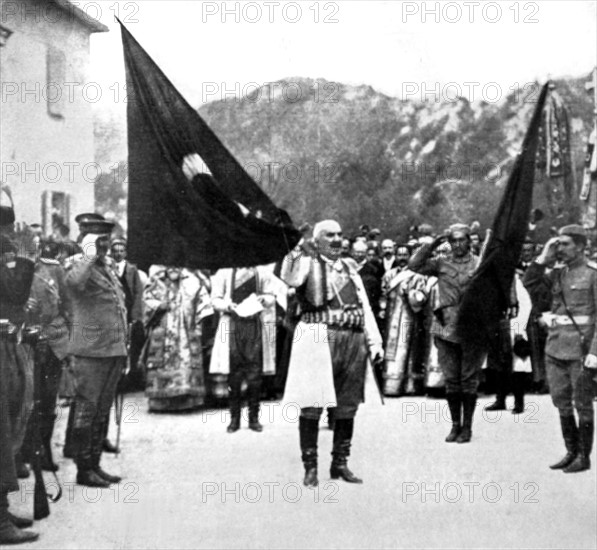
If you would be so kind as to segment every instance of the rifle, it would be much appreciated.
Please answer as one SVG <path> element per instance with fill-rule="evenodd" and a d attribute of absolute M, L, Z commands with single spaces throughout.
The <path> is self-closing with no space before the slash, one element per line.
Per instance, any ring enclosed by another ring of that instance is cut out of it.
<path fill-rule="evenodd" d="M 31 417 L 32 427 L 31 431 L 32 439 L 33 455 L 31 458 L 31 465 L 35 476 L 34 495 L 34 520 L 44 519 L 50 515 L 48 500 L 56 502 L 62 497 L 62 489 L 54 472 L 54 475 L 58 488 L 57 494 L 53 496 L 48 495 L 43 477 L 42 468 L 42 454 L 45 450 L 41 435 L 40 429 L 42 424 L 42 411 L 41 407 L 42 395 L 42 380 L 41 365 L 35 360 L 38 353 L 34 353 L 34 402 L 33 413 Z M 41 335 L 41 331 L 39 327 L 29 327 L 24 330 L 24 336 L 23 341 L 31 346 L 35 352 L 38 345 L 45 345 Z"/>

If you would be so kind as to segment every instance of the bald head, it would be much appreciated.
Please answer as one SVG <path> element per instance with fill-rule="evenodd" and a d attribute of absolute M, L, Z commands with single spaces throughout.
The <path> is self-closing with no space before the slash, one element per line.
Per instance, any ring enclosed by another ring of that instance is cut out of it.
<path fill-rule="evenodd" d="M 319 253 L 326 257 L 334 260 L 340 257 L 341 253 L 342 239 L 342 229 L 338 222 L 331 220 L 324 220 L 316 224 L 313 231 L 313 237 L 318 249 Z"/>
<path fill-rule="evenodd" d="M 352 248 L 352 257 L 359 263 L 363 261 L 366 257 L 368 248 L 365 242 L 359 241 L 354 241 Z"/>
<path fill-rule="evenodd" d="M 315 224 L 313 231 L 313 237 L 316 241 L 323 232 L 341 232 L 341 228 L 338 222 L 334 220 L 324 220 Z"/>

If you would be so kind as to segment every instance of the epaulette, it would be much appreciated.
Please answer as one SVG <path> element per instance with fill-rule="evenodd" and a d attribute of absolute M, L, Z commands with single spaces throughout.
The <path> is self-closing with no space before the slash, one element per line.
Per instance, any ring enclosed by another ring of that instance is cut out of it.
<path fill-rule="evenodd" d="M 596 271 L 597 271 L 597 262 L 590 260 L 588 260 L 586 265 L 590 268 Z"/>

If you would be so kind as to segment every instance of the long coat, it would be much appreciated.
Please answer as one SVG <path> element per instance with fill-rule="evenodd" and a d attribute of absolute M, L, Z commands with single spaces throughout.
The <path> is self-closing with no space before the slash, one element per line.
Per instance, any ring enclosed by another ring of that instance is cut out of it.
<path fill-rule="evenodd" d="M 149 399 L 167 399 L 180 396 L 196 396 L 199 405 L 206 393 L 204 378 L 201 341 L 202 331 L 202 320 L 213 313 L 206 287 L 195 274 L 183 268 L 178 283 L 155 279 L 145 288 L 143 297 L 145 306 L 146 325 L 149 329 L 146 358 L 147 379 L 146 394 Z M 169 306 L 166 311 L 160 310 L 160 305 L 165 302 Z"/>
<path fill-rule="evenodd" d="M 414 391 L 414 377 L 424 375 L 416 370 L 422 360 L 422 348 L 424 343 L 419 335 L 424 328 L 421 311 L 429 297 L 429 290 L 427 284 L 426 277 L 417 274 L 408 269 L 402 270 L 395 268 L 386 273 L 382 281 L 382 293 L 387 303 L 386 314 L 386 328 L 383 394 L 395 396 L 399 395 L 405 391 Z"/>
<path fill-rule="evenodd" d="M 210 374 L 229 374 L 230 366 L 230 342 L 228 336 L 230 329 L 231 320 L 230 316 L 226 311 L 231 302 L 233 269 L 220 269 L 212 279 L 212 302 L 215 310 L 220 312 L 220 317 L 210 363 Z M 263 370 L 263 375 L 274 375 L 276 364 L 276 312 L 275 307 L 276 297 L 280 295 L 279 281 L 268 267 L 258 265 L 256 269 L 260 287 L 256 294 L 269 298 L 259 315 L 262 328 L 261 336 L 262 340 Z"/>

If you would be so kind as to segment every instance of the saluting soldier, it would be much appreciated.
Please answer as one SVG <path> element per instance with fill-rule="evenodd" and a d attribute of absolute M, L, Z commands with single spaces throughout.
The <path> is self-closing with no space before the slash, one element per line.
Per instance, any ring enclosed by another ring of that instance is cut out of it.
<path fill-rule="evenodd" d="M 429 244 L 423 244 L 409 261 L 409 267 L 412 271 L 425 275 L 438 277 L 438 302 L 434 309 L 434 317 L 431 329 L 437 347 L 439 362 L 444 372 L 446 383 L 446 396 L 452 421 L 452 429 L 446 438 L 446 442 L 468 443 L 471 439 L 473 418 L 476 405 L 480 371 L 485 354 L 482 346 L 475 343 L 463 342 L 456 329 L 461 299 L 479 264 L 479 258 L 472 253 L 471 232 L 470 227 L 459 222 L 450 226 L 447 238 L 451 251 L 447 257 L 438 256 L 433 259 L 432 254 L 446 239 L 443 235 L 438 237 Z"/>
<path fill-rule="evenodd" d="M 111 258 L 107 256 L 113 222 L 92 220 L 81 224 L 86 233 L 81 242 L 82 253 L 71 258 L 66 268 L 66 284 L 69 290 L 72 307 L 71 353 L 74 357 L 74 371 L 76 390 L 74 404 L 72 438 L 74 447 L 73 452 L 78 469 L 77 484 L 98 487 L 108 487 L 110 483 L 117 483 L 122 478 L 106 473 L 100 466 L 105 427 L 118 382 L 126 362 L 126 339 L 127 317 L 124 293 L 114 271 Z"/>
<path fill-rule="evenodd" d="M 332 457 L 330 472 L 332 479 L 340 478 L 351 483 L 363 483 L 347 466 L 353 434 L 355 417 L 359 406 L 364 400 L 364 387 L 367 364 L 370 356 L 373 360 L 383 360 L 382 340 L 362 281 L 352 261 L 341 258 L 342 230 L 337 221 L 328 220 L 317 223 L 313 231 L 314 249 L 308 244 L 303 246 L 309 250 L 295 251 L 285 258 L 280 277 L 290 286 L 295 288 L 300 305 L 301 317 L 295 331 L 284 401 L 298 404 L 301 408 L 299 423 L 300 444 L 305 471 L 304 486 L 311 487 L 318 486 L 317 463 L 317 449 L 319 420 L 325 407 L 333 407 L 335 420 Z"/>
<path fill-rule="evenodd" d="M 588 241 L 584 227 L 577 225 L 570 225 L 559 229 L 559 236 L 549 240 L 541 253 L 525 272 L 524 283 L 533 299 L 543 296 L 546 290 L 552 295 L 551 311 L 541 316 L 549 329 L 545 350 L 547 375 L 553 403 L 559 410 L 562 433 L 567 452 L 563 459 L 549 467 L 553 469 L 561 469 L 568 474 L 590 469 L 590 457 L 594 435 L 593 402 L 593 378 L 597 373 L 597 264 L 586 259 L 583 253 Z M 578 417 L 578 425 L 574 413 L 575 407 Z M 557 259 L 562 264 L 554 265 Z"/>

